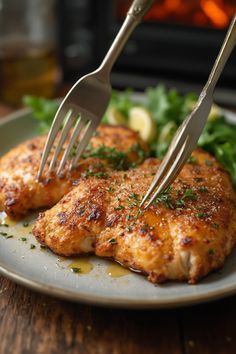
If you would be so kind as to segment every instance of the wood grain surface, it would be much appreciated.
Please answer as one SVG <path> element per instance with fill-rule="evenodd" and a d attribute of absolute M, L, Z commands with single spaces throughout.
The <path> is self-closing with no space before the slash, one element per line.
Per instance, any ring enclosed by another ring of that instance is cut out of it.
<path fill-rule="evenodd" d="M 48 353 L 57 354 L 61 353 L 102 354 L 155 354 L 186 354 L 236 354 L 236 331 L 235 320 L 236 314 L 235 297 L 209 304 L 173 310 L 145 311 L 108 309 L 71 303 L 41 295 L 14 284 L 1 276 L 0 281 L 0 354 L 43 354 Z"/>
<path fill-rule="evenodd" d="M 146 311 L 109 309 L 71 303 L 36 293 L 20 286 L 0 276 L 0 354 L 64 354 L 68 353 L 75 354 L 193 354 L 236 354 L 236 296 L 212 303 L 198 306 L 173 310 Z M 11 110 L 6 107 L 0 107 L 0 116 Z"/>

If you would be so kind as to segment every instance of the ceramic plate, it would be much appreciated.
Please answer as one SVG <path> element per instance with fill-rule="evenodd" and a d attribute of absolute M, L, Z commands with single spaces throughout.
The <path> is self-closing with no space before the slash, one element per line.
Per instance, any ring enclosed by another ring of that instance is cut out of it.
<path fill-rule="evenodd" d="M 146 277 L 114 267 L 112 262 L 96 258 L 97 257 L 82 258 L 78 264 L 76 259 L 69 259 L 59 258 L 46 249 L 42 249 L 30 232 L 32 224 L 37 216 L 36 214 L 29 217 L 21 223 L 13 224 L 7 220 L 8 227 L 0 226 L 0 273 L 16 282 L 33 289 L 51 295 L 75 301 L 100 305 L 133 308 L 160 308 L 194 304 L 219 298 L 236 293 L 236 249 L 228 258 L 222 271 L 211 274 L 197 285 L 189 285 L 185 283 L 168 283 L 156 286 L 148 282 Z M 37 134 L 37 123 L 33 120 L 30 111 L 22 110 L 0 121 L 0 155 L 20 142 Z M 235 115 L 230 112 L 226 112 L 228 119 L 236 121 Z M 72 267 L 82 269 L 84 273 L 76 273 L 72 271 Z M 4 213 L 0 217 L 4 219 Z"/>

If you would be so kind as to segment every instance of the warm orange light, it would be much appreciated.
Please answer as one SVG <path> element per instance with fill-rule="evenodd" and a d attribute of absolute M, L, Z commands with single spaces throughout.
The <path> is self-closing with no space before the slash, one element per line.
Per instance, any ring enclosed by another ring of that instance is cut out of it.
<path fill-rule="evenodd" d="M 222 28 L 226 27 L 229 21 L 229 19 L 224 10 L 220 8 L 216 1 L 210 0 L 202 0 L 201 2 L 201 6 L 204 12 L 209 18 L 216 27 L 218 27 Z"/>
<path fill-rule="evenodd" d="M 207 19 L 205 15 L 202 11 L 200 11 L 196 12 L 193 16 L 193 23 L 196 25 L 206 26 L 207 24 Z"/>
<path fill-rule="evenodd" d="M 168 11 L 178 11 L 178 7 L 179 9 L 181 5 L 181 0 L 165 0 L 163 5 L 166 9 Z"/>
<path fill-rule="evenodd" d="M 145 17 L 145 21 L 153 22 L 158 21 L 173 24 L 177 24 L 195 26 L 204 27 L 227 28 L 236 10 L 236 0 L 156 0 L 151 9 Z M 117 0 L 120 17 L 123 18 L 131 2 L 126 0 Z"/>

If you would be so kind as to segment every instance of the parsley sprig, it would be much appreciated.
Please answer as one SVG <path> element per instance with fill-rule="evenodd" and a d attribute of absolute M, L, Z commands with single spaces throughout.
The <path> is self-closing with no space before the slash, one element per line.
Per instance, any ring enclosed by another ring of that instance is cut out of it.
<path fill-rule="evenodd" d="M 158 195 L 155 201 L 157 204 L 160 203 L 164 204 L 165 207 L 170 209 L 174 209 L 175 207 L 174 202 L 171 196 L 172 187 L 170 185 L 167 189 Z"/>
<path fill-rule="evenodd" d="M 126 153 L 118 150 L 114 147 L 108 147 L 104 145 L 94 148 L 90 146 L 88 147 L 83 155 L 83 159 L 84 158 L 92 157 L 102 159 L 107 161 L 109 166 L 116 169 L 117 170 L 126 170 L 131 167 L 134 167 L 142 163 L 147 156 L 147 152 L 144 151 L 138 142 L 137 144 L 133 144 L 128 150 Z M 132 152 L 136 154 L 137 158 L 135 162 L 131 163 L 130 164 L 129 157 L 129 153 L 133 153 Z"/>
<path fill-rule="evenodd" d="M 124 170 L 128 168 L 129 166 L 127 153 L 119 151 L 116 148 L 112 147 L 108 147 L 104 145 L 100 145 L 102 146 L 96 147 L 98 148 L 88 147 L 83 155 L 84 158 L 92 157 L 106 160 L 108 162 L 109 166 L 114 168 L 118 170 Z"/>

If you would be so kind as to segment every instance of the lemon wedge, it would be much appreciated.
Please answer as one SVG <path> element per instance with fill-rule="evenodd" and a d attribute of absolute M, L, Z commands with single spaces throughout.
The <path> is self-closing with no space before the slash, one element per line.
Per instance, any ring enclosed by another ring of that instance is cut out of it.
<path fill-rule="evenodd" d="M 140 135 L 143 140 L 147 142 L 152 142 L 156 136 L 157 128 L 156 130 L 156 125 L 150 112 L 146 109 L 142 107 L 137 106 L 130 108 L 129 115 L 129 127 L 134 130 L 139 132 Z"/>
<path fill-rule="evenodd" d="M 217 105 L 213 103 L 213 104 L 210 111 L 208 118 L 209 121 L 213 121 L 217 119 L 218 119 L 221 114 L 221 108 Z"/>
<path fill-rule="evenodd" d="M 107 120 L 109 124 L 114 125 L 127 125 L 127 121 L 125 116 L 119 111 L 115 108 L 111 106 L 110 106 L 107 111 L 106 116 L 107 114 Z"/>
<path fill-rule="evenodd" d="M 214 103 L 213 102 L 209 115 L 208 114 L 208 119 L 209 121 L 213 121 L 217 119 L 218 119 L 222 112 L 220 107 Z M 197 103 L 198 102 L 191 102 L 188 107 L 189 107 L 190 112 L 194 109 Z"/>
<path fill-rule="evenodd" d="M 177 130 L 177 127 L 175 122 L 171 121 L 167 123 L 162 129 L 159 136 L 159 141 L 162 142 L 169 142 L 171 139 L 173 135 L 173 131 Z"/>

